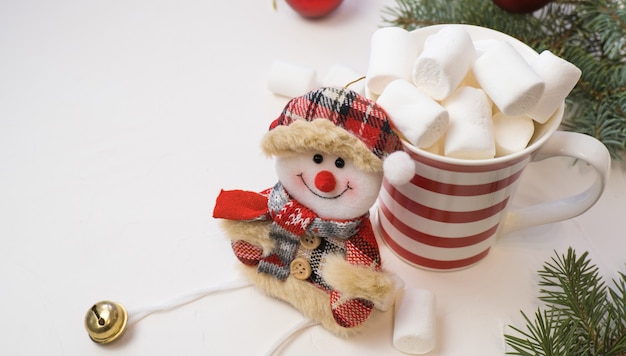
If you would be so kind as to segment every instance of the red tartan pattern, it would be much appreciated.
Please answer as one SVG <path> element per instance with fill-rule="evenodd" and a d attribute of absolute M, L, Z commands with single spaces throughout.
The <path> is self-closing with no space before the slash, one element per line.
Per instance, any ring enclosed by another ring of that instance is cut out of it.
<path fill-rule="evenodd" d="M 373 308 L 373 303 L 369 301 L 361 299 L 348 299 L 344 301 L 341 301 L 341 296 L 339 292 L 332 290 L 330 296 L 330 300 L 332 313 L 335 320 L 341 327 L 349 328 L 357 326 L 367 320 Z"/>
<path fill-rule="evenodd" d="M 364 225 L 360 230 L 358 234 L 350 238 L 346 242 L 346 261 L 353 265 L 359 265 L 373 268 L 379 272 L 381 269 L 381 257 L 379 252 L 379 248 L 377 243 L 371 226 L 371 222 L 368 219 L 363 222 Z"/>
<path fill-rule="evenodd" d="M 254 266 L 258 264 L 261 259 L 263 254 L 263 250 L 261 248 L 242 240 L 232 241 L 231 245 L 235 255 L 244 265 L 250 266 Z"/>
<path fill-rule="evenodd" d="M 374 102 L 346 88 L 322 88 L 290 100 L 281 114 L 270 126 L 270 130 L 282 125 L 287 126 L 299 119 L 310 121 L 320 118 L 328 119 L 337 126 L 343 128 L 363 141 L 366 145 L 377 157 L 382 158 L 391 153 L 402 149 L 402 145 L 399 137 L 392 129 L 390 122 L 385 111 Z"/>

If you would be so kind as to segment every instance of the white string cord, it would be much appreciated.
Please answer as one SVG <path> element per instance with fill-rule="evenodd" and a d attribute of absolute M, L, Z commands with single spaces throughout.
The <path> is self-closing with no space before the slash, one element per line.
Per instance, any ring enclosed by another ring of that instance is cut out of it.
<path fill-rule="evenodd" d="M 193 292 L 187 295 L 181 296 L 168 302 L 136 310 L 129 311 L 129 315 L 128 326 L 131 326 L 150 315 L 156 312 L 168 311 L 193 302 L 211 294 L 219 292 L 228 291 L 250 286 L 253 284 L 249 281 L 234 281 L 210 287 Z"/>
<path fill-rule="evenodd" d="M 305 319 L 300 322 L 292 327 L 277 340 L 274 343 L 266 354 L 266 356 L 270 356 L 274 355 L 277 350 L 287 341 L 294 335 L 301 330 L 318 324 L 320 323 L 316 321 L 311 319 Z"/>
<path fill-rule="evenodd" d="M 244 280 L 233 281 L 199 290 L 179 297 L 164 303 L 133 310 L 128 312 L 128 319 L 127 328 L 132 326 L 153 313 L 169 311 L 198 300 L 211 294 L 239 289 L 253 285 L 250 281 Z M 293 326 L 278 339 L 273 344 L 265 355 L 272 356 L 289 340 L 296 334 L 302 330 L 315 325 L 319 325 L 319 322 L 311 319 L 304 319 Z"/>

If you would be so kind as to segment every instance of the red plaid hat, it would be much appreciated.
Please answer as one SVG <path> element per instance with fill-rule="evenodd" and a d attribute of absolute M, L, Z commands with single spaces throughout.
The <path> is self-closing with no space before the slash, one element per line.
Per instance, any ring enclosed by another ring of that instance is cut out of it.
<path fill-rule="evenodd" d="M 325 87 L 308 93 L 303 96 L 294 98 L 288 103 L 280 116 L 270 125 L 270 130 L 280 125 L 289 125 L 300 118 L 309 121 L 320 118 L 325 118 L 356 136 L 378 157 L 382 159 L 389 154 L 402 148 L 398 135 L 392 130 L 390 122 L 386 113 L 379 105 L 349 89 L 343 88 Z"/>
<path fill-rule="evenodd" d="M 406 153 L 402 149 L 401 139 L 392 128 L 392 124 L 385 111 L 374 102 L 347 88 L 324 87 L 290 100 L 279 117 L 271 123 L 269 132 L 264 139 L 262 146 L 266 154 L 271 155 L 293 152 L 304 152 L 312 150 L 343 155 L 352 159 L 359 168 L 369 171 L 383 171 L 383 161 L 394 152 L 404 152 L 402 159 L 392 159 L 396 164 L 402 161 L 400 169 L 392 166 L 394 173 L 390 180 L 394 184 L 406 183 L 413 175 L 414 165 Z"/>

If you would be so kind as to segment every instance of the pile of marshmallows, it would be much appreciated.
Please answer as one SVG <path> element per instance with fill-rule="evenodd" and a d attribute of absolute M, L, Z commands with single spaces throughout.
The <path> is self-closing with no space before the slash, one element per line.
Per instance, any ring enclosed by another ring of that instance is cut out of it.
<path fill-rule="evenodd" d="M 426 39 L 420 52 L 414 33 L 395 27 L 381 28 L 372 35 L 369 69 L 366 78 L 366 91 L 387 112 L 398 131 L 413 145 L 444 156 L 465 159 L 486 159 L 511 154 L 524 149 L 532 138 L 536 123 L 543 124 L 553 115 L 580 78 L 581 71 L 574 65 L 546 50 L 528 61 L 508 42 L 493 39 L 474 41 L 462 26 L 446 25 Z"/>
<path fill-rule="evenodd" d="M 372 34 L 369 66 L 364 81 L 352 83 L 349 88 L 375 101 L 387 112 L 395 127 L 408 143 L 432 153 L 460 159 L 486 159 L 508 155 L 523 150 L 534 136 L 535 124 L 543 124 L 556 112 L 580 78 L 581 72 L 576 66 L 548 51 L 537 54 L 528 47 L 526 57 L 507 41 L 494 39 L 472 40 L 464 25 L 445 25 L 421 42 L 417 36 L 423 36 L 423 32 L 406 30 L 396 27 L 381 28 Z M 286 62 L 275 61 L 270 71 L 268 87 L 274 94 L 290 97 L 300 96 L 318 86 L 315 69 Z M 361 76 L 347 66 L 335 65 L 322 80 L 322 86 L 345 86 Z"/>

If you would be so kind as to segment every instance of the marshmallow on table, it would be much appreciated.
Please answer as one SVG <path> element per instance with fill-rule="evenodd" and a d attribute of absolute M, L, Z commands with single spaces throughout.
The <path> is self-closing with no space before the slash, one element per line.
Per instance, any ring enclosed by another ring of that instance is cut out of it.
<path fill-rule="evenodd" d="M 436 100 L 442 100 L 449 96 L 459 85 L 468 72 L 475 58 L 475 49 L 471 38 L 467 32 L 459 26 L 450 25 L 444 27 L 439 31 L 426 39 L 423 50 L 416 60 L 412 72 L 412 78 L 416 87 L 422 90 Z"/>
<path fill-rule="evenodd" d="M 493 133 L 492 110 L 491 106 L 492 104 L 483 90 L 465 86 L 457 89 L 441 104 L 447 109 L 449 116 L 449 125 L 445 136 L 444 151 L 445 156 L 464 159 L 482 159 L 493 158 L 495 155 L 495 145 Z"/>
<path fill-rule="evenodd" d="M 475 61 L 472 68 L 475 78 L 500 111 L 507 115 L 512 116 L 524 114 L 538 103 L 544 91 L 545 84 L 541 77 L 536 73 L 512 45 L 503 41 L 495 41 L 489 43 L 484 52 Z"/>
<path fill-rule="evenodd" d="M 274 61 L 270 69 L 268 80 L 268 89 L 275 94 L 291 98 L 303 95 L 316 87 L 316 71 L 312 68 L 302 65 L 281 61 Z"/>
<path fill-rule="evenodd" d="M 496 149 L 496 156 L 502 156 L 518 152 L 526 148 L 534 132 L 534 123 L 532 119 L 526 115 L 510 117 L 500 112 L 493 115 L 493 126 Z"/>
<path fill-rule="evenodd" d="M 543 95 L 537 104 L 526 113 L 531 117 L 536 121 L 540 123 L 545 123 L 554 113 L 577 83 L 581 75 L 581 70 L 571 63 L 545 50 L 534 60 L 530 64 L 532 68 L 545 82 L 545 89 Z"/>
<path fill-rule="evenodd" d="M 328 87 L 345 87 L 350 84 L 348 88 L 362 95 L 365 95 L 365 87 L 364 80 L 358 80 L 364 76 L 353 69 L 344 65 L 337 64 L 332 66 L 322 81 L 322 85 Z"/>
<path fill-rule="evenodd" d="M 435 347 L 436 341 L 436 326 L 435 297 L 433 293 L 427 290 L 414 288 L 405 288 L 404 293 L 400 293 L 396 300 L 394 317 L 393 344 L 396 349 L 407 354 L 424 354 L 430 352 Z"/>
<path fill-rule="evenodd" d="M 417 53 L 417 43 L 412 37 L 409 31 L 396 27 L 386 27 L 381 28 L 374 32 L 371 38 L 369 65 L 366 75 L 366 81 L 367 91 L 376 96 L 380 95 L 386 86 L 392 81 L 398 79 L 410 80 L 413 66 Z"/>
<path fill-rule="evenodd" d="M 418 147 L 423 148 L 433 145 L 445 132 L 448 126 L 449 117 L 447 111 L 438 103 L 418 89 L 406 80 L 398 79 L 388 84 L 376 102 L 380 106 L 386 111 L 394 125 L 410 143 Z"/>

